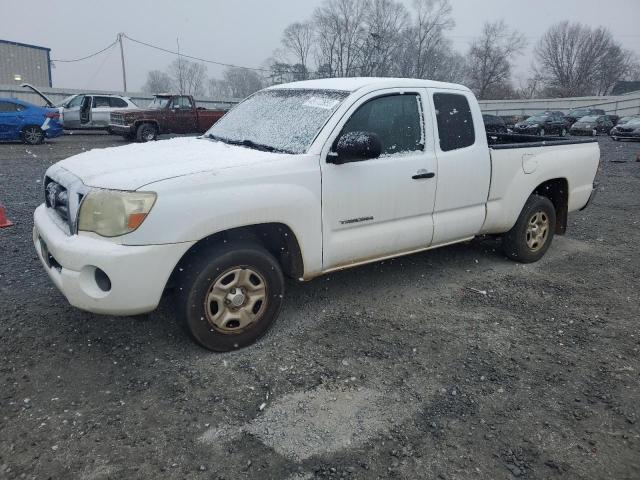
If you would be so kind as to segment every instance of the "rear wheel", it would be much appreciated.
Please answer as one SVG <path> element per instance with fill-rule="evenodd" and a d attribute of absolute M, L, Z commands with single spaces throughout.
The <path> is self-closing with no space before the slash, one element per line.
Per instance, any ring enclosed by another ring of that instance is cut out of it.
<path fill-rule="evenodd" d="M 533 194 L 529 197 L 514 227 L 503 236 L 503 247 L 505 255 L 511 259 L 523 263 L 531 263 L 537 261 L 544 256 L 552 241 L 556 222 L 556 214 L 554 206 L 548 198 Z"/>
<path fill-rule="evenodd" d="M 539 132 L 539 136 L 545 136 L 545 129 L 543 128 L 541 128 Z"/>
<path fill-rule="evenodd" d="M 567 131 L 566 128 L 563 127 L 561 130 L 560 135 L 561 137 L 565 137 L 567 135 Z"/>
<path fill-rule="evenodd" d="M 144 123 L 139 125 L 136 131 L 136 140 L 143 143 L 156 140 L 158 132 L 156 126 L 150 123 Z"/>
<path fill-rule="evenodd" d="M 279 315 L 284 291 L 284 280 L 281 268 L 276 259 L 260 245 L 248 242 L 241 242 L 234 245 L 225 244 L 205 248 L 199 252 L 191 254 L 181 267 L 178 279 L 178 315 L 197 343 L 212 351 L 225 352 L 250 345 L 267 332 Z"/>
<path fill-rule="evenodd" d="M 36 126 L 26 126 L 22 131 L 22 138 L 24 142 L 30 145 L 35 145 L 43 143 L 45 135 L 44 131 L 40 127 Z"/>

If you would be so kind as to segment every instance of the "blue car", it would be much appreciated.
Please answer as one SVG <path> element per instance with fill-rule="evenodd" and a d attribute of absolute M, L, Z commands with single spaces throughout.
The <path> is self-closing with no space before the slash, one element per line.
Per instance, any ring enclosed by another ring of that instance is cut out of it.
<path fill-rule="evenodd" d="M 0 98 L 0 141 L 13 140 L 19 140 L 31 145 L 43 143 L 44 139 L 57 137 L 63 133 L 63 128 L 60 122 L 60 115 L 57 109 L 40 107 L 21 100 L 10 98 Z"/>

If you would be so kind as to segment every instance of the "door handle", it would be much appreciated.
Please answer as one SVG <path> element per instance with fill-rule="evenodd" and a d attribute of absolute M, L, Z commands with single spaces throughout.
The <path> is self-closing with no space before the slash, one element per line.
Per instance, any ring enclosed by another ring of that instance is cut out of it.
<path fill-rule="evenodd" d="M 416 174 L 411 177 L 415 180 L 420 179 L 427 179 L 435 177 L 435 173 L 431 172 L 428 172 L 428 171 L 424 169 L 420 169 Z"/>

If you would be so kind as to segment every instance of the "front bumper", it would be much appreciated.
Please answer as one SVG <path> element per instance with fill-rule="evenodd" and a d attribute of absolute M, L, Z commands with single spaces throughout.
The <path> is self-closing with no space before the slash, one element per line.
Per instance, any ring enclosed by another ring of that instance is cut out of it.
<path fill-rule="evenodd" d="M 129 246 L 114 243 L 108 240 L 81 235 L 68 235 L 57 225 L 52 213 L 42 204 L 34 211 L 34 223 L 33 240 L 36 251 L 51 280 L 65 296 L 71 305 L 90 312 L 115 315 L 132 315 L 152 311 L 157 307 L 170 275 L 182 256 L 195 242 L 159 245 Z M 101 288 L 96 273 L 97 268 L 105 273 L 109 279 L 110 287 L 107 292 Z"/>
<path fill-rule="evenodd" d="M 109 128 L 114 134 L 123 135 L 127 135 L 133 133 L 133 127 L 129 125 L 111 124 L 110 123 Z"/>
<path fill-rule="evenodd" d="M 597 129 L 593 128 L 577 128 L 573 127 L 570 129 L 570 133 L 574 135 L 593 135 L 593 131 Z"/>
<path fill-rule="evenodd" d="M 639 140 L 640 138 L 640 131 L 639 133 L 633 132 L 626 132 L 612 131 L 609 136 L 615 137 L 621 139 L 634 139 Z"/>

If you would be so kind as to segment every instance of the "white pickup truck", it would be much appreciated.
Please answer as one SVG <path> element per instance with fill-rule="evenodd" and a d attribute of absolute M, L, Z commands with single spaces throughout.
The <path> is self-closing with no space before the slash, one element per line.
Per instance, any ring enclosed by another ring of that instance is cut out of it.
<path fill-rule="evenodd" d="M 200 345 L 215 351 L 227 351 L 250 344 L 267 331 L 279 314 L 284 295 L 284 275 L 305 281 L 332 271 L 465 241 L 484 234 L 501 235 L 506 255 L 519 262 L 534 262 L 543 256 L 555 235 L 565 233 L 568 212 L 584 208 L 593 194 L 600 149 L 592 139 L 572 140 L 511 135 L 486 135 L 479 105 L 468 88 L 454 84 L 408 79 L 349 78 L 307 81 L 270 87 L 253 95 L 232 109 L 202 137 L 182 138 L 89 151 L 50 166 L 44 179 L 45 203 L 35 210 L 34 246 L 49 275 L 72 305 L 91 312 L 130 316 L 155 310 L 165 290 L 172 286 L 177 314 Z"/>

